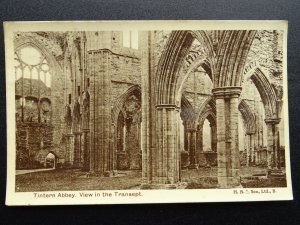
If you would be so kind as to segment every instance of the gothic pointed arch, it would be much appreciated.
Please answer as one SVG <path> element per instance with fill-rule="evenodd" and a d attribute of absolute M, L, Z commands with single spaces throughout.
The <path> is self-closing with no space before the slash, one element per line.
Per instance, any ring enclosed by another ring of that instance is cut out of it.
<path fill-rule="evenodd" d="M 176 103 L 179 102 L 180 99 L 182 95 L 182 91 L 184 84 L 186 80 L 191 74 L 192 72 L 197 71 L 198 68 L 200 67 L 204 68 L 203 69 L 210 79 L 213 84 L 213 78 L 212 74 L 211 65 L 207 58 L 204 56 L 199 55 L 199 56 L 194 59 L 189 66 L 185 76 L 180 83 L 179 86 L 176 98 Z"/>
<path fill-rule="evenodd" d="M 182 95 L 181 102 L 181 110 L 180 115 L 182 120 L 185 121 L 195 121 L 196 117 L 196 114 L 194 109 L 190 102 L 188 100 L 184 95 Z"/>
<path fill-rule="evenodd" d="M 198 122 L 200 127 L 203 127 L 203 125 L 206 118 L 210 123 L 212 125 L 216 125 L 216 114 L 213 110 L 209 104 L 206 105 L 206 106 L 199 116 Z"/>
<path fill-rule="evenodd" d="M 216 114 L 216 104 L 215 100 L 213 96 L 209 96 L 202 104 L 200 107 L 199 111 L 198 112 L 197 118 L 199 118 L 200 119 L 207 110 L 211 110 L 214 114 L 215 116 Z"/>
<path fill-rule="evenodd" d="M 139 101 L 141 101 L 141 89 L 139 85 L 133 85 L 124 93 L 118 98 L 115 104 L 112 109 L 112 122 L 117 121 L 117 117 L 118 117 L 120 111 L 121 111 L 124 104 L 129 97 L 133 95 L 136 96 Z"/>
<path fill-rule="evenodd" d="M 214 53 L 211 42 L 209 37 L 205 31 L 193 31 L 195 32 L 187 31 L 173 31 L 170 36 L 165 49 L 160 59 L 156 75 L 156 83 L 155 87 L 157 88 L 156 95 L 156 104 L 167 104 L 176 105 L 176 99 L 177 88 L 181 86 L 178 82 L 179 71 L 181 67 L 183 60 L 188 53 L 190 47 L 192 43 L 195 38 L 201 42 L 199 43 L 204 43 L 206 53 L 210 59 L 207 60 L 213 60 Z"/>
<path fill-rule="evenodd" d="M 32 47 L 36 49 L 42 53 L 42 54 L 46 59 L 49 64 L 50 64 L 51 72 L 58 73 L 58 74 L 62 72 L 62 70 L 61 66 L 57 61 L 54 55 L 45 47 L 43 43 L 41 43 L 36 39 L 32 37 L 28 37 L 27 36 L 23 37 L 14 41 L 14 46 L 15 52 L 23 48 L 28 47 Z"/>
<path fill-rule="evenodd" d="M 213 83 L 212 71 L 211 67 L 211 63 L 209 62 L 207 58 L 201 55 L 198 55 L 190 64 L 188 67 L 187 75 L 188 74 L 189 74 L 193 71 L 199 67 L 202 67 L 207 74 Z"/>
<path fill-rule="evenodd" d="M 116 135 L 113 139 L 112 147 L 115 149 L 112 151 L 116 153 L 114 164 L 115 163 L 117 169 L 121 170 L 128 169 L 141 169 L 141 90 L 138 84 L 130 87 L 127 91 L 120 96 L 116 102 L 112 110 L 112 117 L 113 131 Z"/>
<path fill-rule="evenodd" d="M 265 111 L 265 117 L 270 119 L 271 118 L 278 118 L 279 111 L 278 108 L 278 102 L 275 90 L 264 73 L 263 73 L 261 69 L 257 68 L 256 68 L 250 78 L 252 80 L 256 87 L 260 95 L 264 105 Z"/>
<path fill-rule="evenodd" d="M 245 122 L 245 124 L 246 132 L 250 134 L 255 133 L 256 129 L 256 119 L 255 115 L 252 111 L 246 100 L 242 99 L 238 107 L 240 112 L 241 112 L 243 119 Z"/>
<path fill-rule="evenodd" d="M 242 78 L 243 73 L 246 60 L 252 42 L 255 36 L 256 31 L 248 30 L 228 30 L 223 32 L 219 40 L 215 63 L 213 68 L 214 78 L 214 87 L 241 86 Z"/>

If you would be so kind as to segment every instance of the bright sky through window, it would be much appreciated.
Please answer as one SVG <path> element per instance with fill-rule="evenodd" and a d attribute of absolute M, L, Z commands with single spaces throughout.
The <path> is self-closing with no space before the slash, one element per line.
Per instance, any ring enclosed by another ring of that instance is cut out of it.
<path fill-rule="evenodd" d="M 23 78 L 29 79 L 33 79 L 37 80 L 40 79 L 47 87 L 51 87 L 51 78 L 50 69 L 47 61 L 40 51 L 33 47 L 29 46 L 23 48 L 16 52 L 15 57 L 15 78 L 16 80 L 20 79 L 23 75 Z"/>
<path fill-rule="evenodd" d="M 20 57 L 23 62 L 29 65 L 36 65 L 40 63 L 41 61 L 41 56 L 40 52 L 36 49 L 31 47 L 25 47 L 20 50 Z"/>
<path fill-rule="evenodd" d="M 133 31 L 125 30 L 127 31 L 123 31 L 123 46 L 126 47 L 131 48 L 138 49 L 138 31 Z"/>

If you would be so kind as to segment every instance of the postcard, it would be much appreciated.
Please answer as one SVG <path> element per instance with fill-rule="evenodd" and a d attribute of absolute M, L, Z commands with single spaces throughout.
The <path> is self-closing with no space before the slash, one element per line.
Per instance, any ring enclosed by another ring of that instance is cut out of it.
<path fill-rule="evenodd" d="M 210 202 L 293 200 L 290 169 L 287 81 L 287 21 L 157 21 L 60 21 L 38 22 L 4 22 L 6 71 L 7 127 L 7 184 L 6 205 L 57 205 Z"/>

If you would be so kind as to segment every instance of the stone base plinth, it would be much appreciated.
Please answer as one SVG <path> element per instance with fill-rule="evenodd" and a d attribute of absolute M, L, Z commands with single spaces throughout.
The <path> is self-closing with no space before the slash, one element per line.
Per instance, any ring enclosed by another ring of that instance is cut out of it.
<path fill-rule="evenodd" d="M 280 169 L 270 169 L 269 168 L 267 177 L 270 178 L 285 178 L 286 176 L 285 172 L 284 172 Z"/>

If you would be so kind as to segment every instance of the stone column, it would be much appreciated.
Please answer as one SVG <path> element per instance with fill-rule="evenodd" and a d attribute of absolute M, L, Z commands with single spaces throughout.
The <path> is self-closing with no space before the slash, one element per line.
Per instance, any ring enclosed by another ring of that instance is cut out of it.
<path fill-rule="evenodd" d="M 196 169 L 198 168 L 198 164 L 196 162 L 196 150 L 197 146 L 196 141 L 196 133 L 197 129 L 195 128 L 194 123 L 187 129 L 188 134 L 189 150 L 189 158 L 190 160 L 189 169 Z"/>
<path fill-rule="evenodd" d="M 186 121 L 183 123 L 184 127 L 184 150 L 188 152 L 189 147 L 188 146 L 188 141 L 189 143 L 188 139 L 189 141 L 188 137 L 187 126 L 187 122 Z"/>
<path fill-rule="evenodd" d="M 254 132 L 247 132 L 247 134 L 249 138 L 249 156 L 246 156 L 250 158 L 248 159 L 249 161 L 248 165 L 252 165 L 256 162 L 254 162 L 255 158 L 254 143 Z"/>
<path fill-rule="evenodd" d="M 188 140 L 187 123 L 185 120 L 183 123 L 184 130 L 183 135 L 183 149 L 179 149 L 181 157 L 180 160 L 180 167 L 183 168 L 187 168 L 189 165 L 190 164 L 189 159 L 189 154 L 188 149 L 189 151 L 189 144 L 188 146 L 189 141 Z M 181 120 L 179 117 L 179 122 L 181 122 Z M 178 136 L 178 140 L 180 141 L 180 139 Z M 178 124 L 179 126 L 179 123 Z"/>
<path fill-rule="evenodd" d="M 258 163 L 258 154 L 260 147 L 259 142 L 260 144 L 260 140 L 259 133 L 257 130 L 255 133 L 255 139 L 254 154 L 254 164 L 257 165 Z"/>
<path fill-rule="evenodd" d="M 153 183 L 162 184 L 176 184 L 179 180 L 179 162 L 180 158 L 178 144 L 179 133 L 177 127 L 179 108 L 175 105 L 156 105 L 156 119 L 157 117 L 156 126 L 156 152 L 153 154 L 155 155 L 152 161 L 154 163 L 152 172 L 153 176 Z"/>
<path fill-rule="evenodd" d="M 217 128 L 215 124 L 210 124 L 211 130 L 211 147 L 213 152 L 216 152 L 217 150 Z"/>
<path fill-rule="evenodd" d="M 110 156 L 109 158 L 111 159 L 110 164 L 111 170 L 116 170 L 117 160 L 117 145 L 118 139 L 117 141 L 118 136 L 117 131 L 117 127 L 114 122 L 113 124 L 112 122 L 111 127 L 111 136 L 110 141 L 111 139 L 110 146 Z"/>
<path fill-rule="evenodd" d="M 198 134 L 197 137 L 198 141 L 197 139 L 196 154 L 196 162 L 198 166 L 199 167 L 203 167 L 207 166 L 207 162 L 203 151 L 203 123 L 202 126 L 200 125 L 198 130 L 197 133 Z"/>
<path fill-rule="evenodd" d="M 111 51 L 104 49 L 100 49 L 96 50 L 92 50 L 88 51 L 88 72 L 90 80 L 90 142 L 90 172 L 99 175 L 103 175 L 110 170 L 109 163 L 109 158 L 111 130 L 111 103 L 110 99 L 111 97 L 110 93 L 111 89 L 110 68 L 110 63 Z"/>
<path fill-rule="evenodd" d="M 89 157 L 90 155 L 90 145 L 89 134 L 90 130 L 88 129 L 83 129 L 83 153 L 84 151 L 83 156 L 83 168 L 85 171 L 89 171 L 90 161 Z"/>
<path fill-rule="evenodd" d="M 198 126 L 197 129 L 196 140 L 197 138 L 196 155 L 196 161 L 198 165 L 199 163 L 200 153 L 203 152 L 203 137 L 202 139 L 203 135 L 203 131 L 202 127 Z"/>
<path fill-rule="evenodd" d="M 246 165 L 248 168 L 250 160 L 251 156 L 250 141 L 250 134 L 249 136 L 246 132 L 245 138 L 246 148 Z"/>
<path fill-rule="evenodd" d="M 239 166 L 240 168 L 239 155 L 238 128 L 238 104 L 239 96 L 241 92 L 242 88 L 240 87 L 223 87 L 213 89 L 212 91 L 216 99 L 216 104 L 217 128 L 217 134 L 218 170 L 218 183 L 221 188 L 229 188 L 238 186 L 240 185 Z"/>
<path fill-rule="evenodd" d="M 74 138 L 73 134 L 66 134 L 66 158 L 65 162 L 67 166 L 72 166 L 74 162 L 74 151 L 73 138 Z"/>
<path fill-rule="evenodd" d="M 269 169 L 270 169 L 274 166 L 272 164 L 273 160 L 272 162 L 273 154 L 273 136 L 272 125 L 271 123 L 267 123 L 267 164 Z"/>
<path fill-rule="evenodd" d="M 81 155 L 81 134 L 83 133 L 79 132 L 75 132 L 73 133 L 74 135 L 74 166 L 76 167 L 80 167 L 82 166 Z"/>
<path fill-rule="evenodd" d="M 279 138 L 277 134 L 278 134 L 279 127 L 278 126 L 280 122 L 280 119 L 278 118 L 270 119 L 265 119 L 265 122 L 267 126 L 267 132 L 268 138 L 267 142 L 268 158 L 268 168 L 270 169 L 277 168 L 275 169 L 280 169 L 280 164 L 278 160 L 279 156 L 280 146 L 278 146 L 278 138 Z"/>
<path fill-rule="evenodd" d="M 142 88 L 141 96 L 142 106 L 141 104 L 142 120 L 142 148 L 142 185 L 149 185 L 152 180 L 152 161 L 151 163 L 152 155 L 152 146 L 153 132 L 155 123 L 153 119 L 152 121 L 154 108 L 152 103 L 153 99 L 152 97 L 154 93 L 150 92 L 153 90 L 152 85 L 154 82 L 152 70 L 152 53 L 153 43 L 151 42 L 153 33 L 152 35 L 150 31 L 139 31 L 139 49 L 141 53 L 141 90 Z"/>

